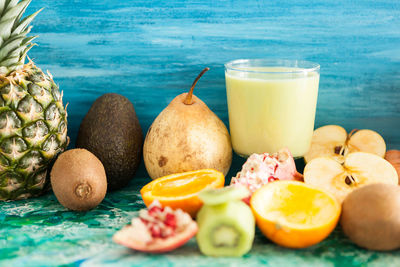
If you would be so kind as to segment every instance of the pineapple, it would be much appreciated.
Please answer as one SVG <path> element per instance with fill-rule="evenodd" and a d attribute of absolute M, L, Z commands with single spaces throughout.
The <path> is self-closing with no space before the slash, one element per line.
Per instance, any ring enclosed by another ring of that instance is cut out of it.
<path fill-rule="evenodd" d="M 29 49 L 34 45 L 32 41 L 37 36 L 27 36 L 31 29 L 30 23 L 41 10 L 34 13 L 22 19 L 23 14 L 31 0 L 0 0 L 0 200 L 8 200 L 21 199 L 39 195 L 49 188 L 49 180 L 47 174 L 48 167 L 55 157 L 67 147 L 69 140 L 67 136 L 67 114 L 62 101 L 62 94 L 49 73 L 45 74 L 31 61 L 25 65 L 25 58 Z"/>

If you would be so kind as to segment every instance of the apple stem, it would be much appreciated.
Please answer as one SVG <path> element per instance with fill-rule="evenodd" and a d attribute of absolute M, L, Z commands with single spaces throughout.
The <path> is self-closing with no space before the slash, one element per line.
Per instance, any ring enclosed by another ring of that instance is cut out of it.
<path fill-rule="evenodd" d="M 193 83 L 189 92 L 188 93 L 184 102 L 184 104 L 189 105 L 193 104 L 192 98 L 193 94 L 193 91 L 195 86 L 198 81 L 202 76 L 203 74 L 209 70 L 208 66 L 201 71 L 201 72 L 196 78 Z"/>
<path fill-rule="evenodd" d="M 357 131 L 358 131 L 358 129 L 354 129 L 348 134 L 348 138 L 349 140 L 351 136 Z"/>
<path fill-rule="evenodd" d="M 358 129 L 353 129 L 347 136 L 345 143 L 345 147 L 349 146 L 348 145 L 348 141 L 349 143 L 350 139 L 354 133 L 358 131 Z M 341 154 L 342 152 L 344 156 L 345 155 L 344 150 L 343 148 L 343 153 L 341 149 Z"/>

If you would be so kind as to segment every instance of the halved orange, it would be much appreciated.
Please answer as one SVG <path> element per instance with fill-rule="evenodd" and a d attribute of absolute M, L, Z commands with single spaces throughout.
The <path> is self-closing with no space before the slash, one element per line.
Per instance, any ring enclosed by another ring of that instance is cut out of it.
<path fill-rule="evenodd" d="M 294 248 L 304 248 L 318 243 L 325 239 L 334 229 L 338 222 L 341 211 L 341 206 L 334 196 L 329 193 L 310 185 L 301 182 L 293 181 L 276 181 L 267 184 L 256 191 L 253 195 L 250 201 L 251 207 L 256 219 L 257 225 L 266 237 L 277 244 L 285 247 Z"/>
<path fill-rule="evenodd" d="M 204 189 L 209 188 L 220 188 L 224 186 L 225 179 L 223 173 L 213 169 L 202 169 L 199 170 L 169 175 L 162 177 L 156 179 L 144 186 L 140 191 L 144 202 L 147 207 L 155 200 L 157 200 L 164 206 L 168 206 L 173 209 L 177 209 L 179 208 L 189 213 L 194 218 L 203 203 L 198 197 L 198 193 Z"/>

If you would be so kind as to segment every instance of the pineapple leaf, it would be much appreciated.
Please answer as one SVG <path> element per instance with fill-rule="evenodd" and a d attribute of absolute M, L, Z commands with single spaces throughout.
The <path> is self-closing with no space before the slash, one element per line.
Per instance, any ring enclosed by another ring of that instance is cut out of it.
<path fill-rule="evenodd" d="M 24 39 L 24 36 L 17 36 L 15 37 L 10 39 L 1 47 L 0 52 L 0 61 L 3 60 L 9 55 L 10 51 L 14 50 L 20 46 Z"/>
<path fill-rule="evenodd" d="M 20 46 L 25 45 L 29 43 L 38 37 L 39 36 L 28 36 L 30 37 L 25 37 L 22 42 L 21 44 L 22 45 Z"/>
<path fill-rule="evenodd" d="M 9 52 L 8 56 L 9 58 L 12 57 L 18 57 L 20 56 L 22 51 L 24 51 L 25 47 L 18 47 L 16 48 L 10 52 Z"/>
<path fill-rule="evenodd" d="M 19 34 L 20 33 L 26 29 L 26 28 L 29 24 L 37 15 L 37 14 L 43 10 L 43 8 L 41 8 L 41 9 L 30 15 L 26 17 L 20 22 L 16 25 L 14 27 L 13 33 Z"/>
<path fill-rule="evenodd" d="M 8 66 L 18 63 L 20 59 L 19 54 L 18 56 L 10 57 L 9 57 L 4 60 L 0 62 L 0 66 Z"/>
<path fill-rule="evenodd" d="M 5 11 L 8 12 L 9 10 L 17 5 L 19 0 L 7 0 L 6 8 Z"/>
<path fill-rule="evenodd" d="M 24 63 L 25 61 L 25 57 L 26 57 L 28 52 L 32 47 L 36 45 L 35 43 L 31 43 L 31 44 L 27 46 L 23 52 L 21 53 L 20 58 L 22 59 L 21 62 Z M 1 62 L 0 65 L 1 66 L 2 66 Z"/>
<path fill-rule="evenodd" d="M 6 49 L 5 54 L 2 53 L 3 49 L 1 50 L 0 51 L 0 61 L 5 60 L 8 56 L 8 58 L 18 56 L 21 58 L 25 59 L 26 54 L 29 49 L 36 44 L 29 43 L 36 38 L 38 37 L 36 36 L 29 36 L 31 37 L 27 37 L 24 39 L 16 39 L 15 42 L 16 43 L 12 42 L 14 44 L 13 48 L 11 45 L 12 45 L 10 42 L 10 49 Z M 25 63 L 22 59 L 21 64 Z M 9 45 L 8 43 L 7 46 Z"/>
<path fill-rule="evenodd" d="M 10 37 L 13 24 L 14 20 L 12 19 L 8 19 L 10 20 L 0 21 L 0 36 L 3 40 L 3 41 L 8 39 Z"/>
<path fill-rule="evenodd" d="M 33 26 L 28 26 L 42 9 L 39 10 L 23 18 L 24 13 L 32 0 L 0 0 L 0 66 L 3 67 L 10 72 L 14 70 L 16 66 L 23 65 L 28 51 L 35 45 L 31 43 L 36 37 L 27 37 L 27 35 Z"/>
<path fill-rule="evenodd" d="M 23 7 L 19 13 L 15 21 L 14 26 L 13 28 L 17 27 L 17 26 L 23 15 L 26 10 L 27 6 L 31 3 L 32 0 L 27 0 L 23 5 Z"/>
<path fill-rule="evenodd" d="M 7 1 L 5 0 L 0 0 L 0 18 L 2 14 L 5 9 L 6 5 L 7 5 Z"/>
<path fill-rule="evenodd" d="M 24 30 L 24 31 L 19 34 L 22 35 L 26 36 L 31 30 L 33 26 L 29 26 L 29 27 Z"/>
<path fill-rule="evenodd" d="M 18 62 L 14 64 L 9 67 L 9 71 L 12 70 L 12 71 L 17 69 L 17 68 L 25 66 L 24 65 L 24 64 L 20 62 Z"/>
<path fill-rule="evenodd" d="M 28 3 L 32 0 L 25 0 L 18 3 L 18 4 L 10 9 L 9 10 L 7 6 L 7 11 L 5 15 L 1 18 L 1 20 L 5 20 L 12 19 L 15 21 L 17 16 L 21 13 L 21 11 L 25 9 L 26 8 L 26 4 L 30 4 Z"/>

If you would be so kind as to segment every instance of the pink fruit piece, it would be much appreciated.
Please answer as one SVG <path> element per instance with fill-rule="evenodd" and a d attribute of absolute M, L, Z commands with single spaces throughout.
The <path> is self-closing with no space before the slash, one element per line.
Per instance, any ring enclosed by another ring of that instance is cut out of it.
<path fill-rule="evenodd" d="M 189 214 L 179 209 L 173 210 L 169 207 L 162 207 L 158 201 L 154 201 L 149 207 L 150 208 L 140 210 L 139 217 L 133 218 L 130 225 L 126 226 L 113 235 L 114 242 L 135 250 L 150 253 L 161 253 L 173 250 L 183 245 L 195 235 L 198 229 L 195 221 L 193 221 Z"/>
<path fill-rule="evenodd" d="M 243 166 L 241 171 L 237 173 L 236 177 L 232 177 L 231 184 L 240 184 L 246 186 L 252 194 L 254 192 L 259 188 L 266 183 L 281 180 L 292 180 L 301 179 L 301 175 L 296 170 L 295 162 L 291 153 L 286 147 L 276 153 L 272 154 L 265 153 L 261 154 L 252 154 L 247 160 Z"/>

